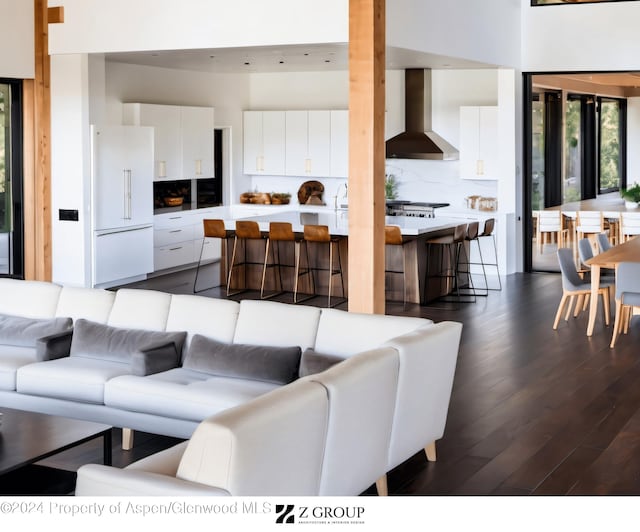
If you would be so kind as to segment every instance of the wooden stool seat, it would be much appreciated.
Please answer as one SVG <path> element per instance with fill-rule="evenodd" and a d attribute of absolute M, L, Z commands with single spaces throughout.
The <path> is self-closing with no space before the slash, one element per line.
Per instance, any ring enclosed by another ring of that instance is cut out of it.
<path fill-rule="evenodd" d="M 219 219 L 203 219 L 203 239 L 195 276 L 193 292 L 198 293 L 221 285 L 210 286 L 205 288 L 197 289 L 197 282 L 200 271 L 205 243 L 208 238 L 217 238 L 221 239 L 221 244 L 224 248 L 222 255 L 224 260 L 228 258 L 227 249 L 228 238 L 233 237 L 233 231 L 227 230 L 223 220 Z M 224 275 L 224 270 L 220 275 Z"/>

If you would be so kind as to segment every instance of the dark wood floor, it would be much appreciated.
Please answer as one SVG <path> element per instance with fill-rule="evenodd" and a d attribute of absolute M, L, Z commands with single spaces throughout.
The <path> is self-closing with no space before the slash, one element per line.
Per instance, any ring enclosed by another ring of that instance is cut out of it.
<path fill-rule="evenodd" d="M 389 486 L 392 495 L 483 495 L 640 494 L 640 351 L 640 327 L 634 323 L 628 335 L 621 338 L 613 350 L 608 347 L 612 331 L 599 317 L 593 337 L 586 337 L 586 314 L 562 323 L 557 331 L 552 331 L 552 322 L 562 292 L 559 274 L 514 274 L 503 280 L 504 289 L 455 310 L 397 303 L 388 304 L 387 314 L 429 317 L 435 321 L 454 320 L 465 323 L 445 436 L 438 443 L 438 462 L 428 464 L 422 453 L 416 455 L 390 473 Z M 177 441 L 170 439 L 138 434 L 134 451 L 120 451 L 118 432 L 114 442 L 114 465 L 122 466 Z M 189 271 L 149 280 L 134 286 L 191 294 L 194 272 Z M 87 446 L 67 452 L 56 459 L 56 465 L 72 469 L 83 463 L 99 459 L 99 450 Z M 219 288 L 200 293 L 213 297 L 222 297 Z"/>

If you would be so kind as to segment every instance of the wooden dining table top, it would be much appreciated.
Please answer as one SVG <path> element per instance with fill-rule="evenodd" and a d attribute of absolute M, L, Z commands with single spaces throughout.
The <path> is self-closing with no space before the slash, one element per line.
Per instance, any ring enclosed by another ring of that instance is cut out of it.
<path fill-rule="evenodd" d="M 625 242 L 612 247 L 605 251 L 596 255 L 584 263 L 590 266 L 597 266 L 607 268 L 613 268 L 618 264 L 622 262 L 640 262 L 640 238 L 634 237 Z"/>

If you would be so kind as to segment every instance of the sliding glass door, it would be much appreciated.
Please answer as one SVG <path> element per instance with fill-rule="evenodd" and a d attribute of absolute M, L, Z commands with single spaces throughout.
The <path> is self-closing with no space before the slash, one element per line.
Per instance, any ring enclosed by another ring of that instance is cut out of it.
<path fill-rule="evenodd" d="M 22 150 L 21 85 L 20 81 L 0 79 L 0 276 L 23 276 L 23 225 L 21 213 L 22 197 Z"/>
<path fill-rule="evenodd" d="M 558 271 L 556 253 L 559 231 L 539 231 L 540 212 L 546 217 L 550 209 L 571 213 L 579 209 L 575 202 L 595 198 L 599 195 L 618 191 L 626 185 L 626 99 L 601 96 L 578 91 L 584 87 L 573 83 L 569 76 L 526 75 L 525 142 L 525 208 L 529 222 L 525 227 L 525 241 L 530 243 L 525 254 L 525 269 L 536 271 Z M 572 221 L 564 216 L 564 229 L 572 227 Z M 568 203 L 574 205 L 560 208 Z"/>

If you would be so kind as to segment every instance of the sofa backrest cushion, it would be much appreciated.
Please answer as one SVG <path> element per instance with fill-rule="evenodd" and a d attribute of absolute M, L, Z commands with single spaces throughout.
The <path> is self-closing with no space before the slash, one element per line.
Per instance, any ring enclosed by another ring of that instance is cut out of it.
<path fill-rule="evenodd" d="M 171 294 L 158 291 L 139 289 L 119 289 L 116 294 L 107 324 L 116 327 L 122 327 L 161 331 L 165 331 L 171 298 Z"/>
<path fill-rule="evenodd" d="M 10 279 L 0 279 L 0 314 L 12 315 L 33 318 L 51 318 L 55 317 L 61 286 L 47 282 Z"/>
<path fill-rule="evenodd" d="M 314 345 L 320 314 L 320 308 L 267 301 L 243 300 L 240 303 L 240 310 L 233 343 L 272 346 L 285 346 L 298 345 L 303 350 Z"/>
<path fill-rule="evenodd" d="M 184 331 L 188 332 L 186 348 L 187 349 L 194 334 L 200 334 L 225 343 L 231 343 L 233 340 L 240 304 L 235 301 L 219 299 L 193 295 L 172 295 L 166 326 L 166 331 Z"/>
<path fill-rule="evenodd" d="M 279 388 L 241 405 L 221 412 L 201 422 L 191 437 L 180 463 L 177 474 L 178 478 L 224 489 L 235 496 L 312 496 L 318 494 L 325 442 L 328 417 L 328 401 L 326 390 L 317 383 L 305 380 L 300 380 Z"/>
<path fill-rule="evenodd" d="M 323 372 L 314 375 L 309 379 L 323 385 L 327 390 L 329 401 L 329 421 L 319 496 L 351 496 L 360 494 L 387 472 L 387 458 L 398 383 L 399 360 L 397 351 L 389 347 L 380 347 L 374 350 L 362 352 Z"/>
<path fill-rule="evenodd" d="M 278 384 L 288 384 L 297 378 L 300 364 L 301 352 L 300 347 L 260 346 L 244 344 L 228 344 L 200 335 L 195 335 L 187 350 L 183 364 L 183 368 L 218 376 L 256 380 Z"/>
<path fill-rule="evenodd" d="M 391 339 L 387 344 L 398 351 L 400 363 L 397 398 L 389 452 L 388 469 L 392 469 L 423 448 L 428 444 L 442 437 L 444 432 L 455 372 L 462 329 L 462 324 L 457 322 L 439 322 Z"/>
<path fill-rule="evenodd" d="M 27 347 L 35 347 L 38 339 L 65 331 L 71 329 L 73 324 L 71 318 L 58 318 L 38 319 L 7 315 L 0 315 L 0 344 Z"/>
<path fill-rule="evenodd" d="M 71 345 L 70 356 L 77 357 L 91 358 L 127 364 L 131 364 L 131 359 L 134 353 L 155 346 L 173 343 L 176 348 L 176 355 L 180 356 L 186 336 L 186 332 L 175 332 L 153 331 L 139 329 L 115 327 L 86 320 L 80 318 L 75 324 Z"/>
<path fill-rule="evenodd" d="M 345 358 L 363 351 L 376 348 L 385 341 L 433 322 L 423 318 L 357 313 L 334 309 L 323 309 L 320 318 L 317 336 L 314 349 L 320 353 L 343 356 Z"/>
<path fill-rule="evenodd" d="M 101 323 L 106 323 L 110 314 L 116 294 L 112 291 L 101 289 L 64 286 L 61 291 L 55 315 L 65 317 L 71 317 L 74 321 L 78 319 L 82 318 Z"/>

